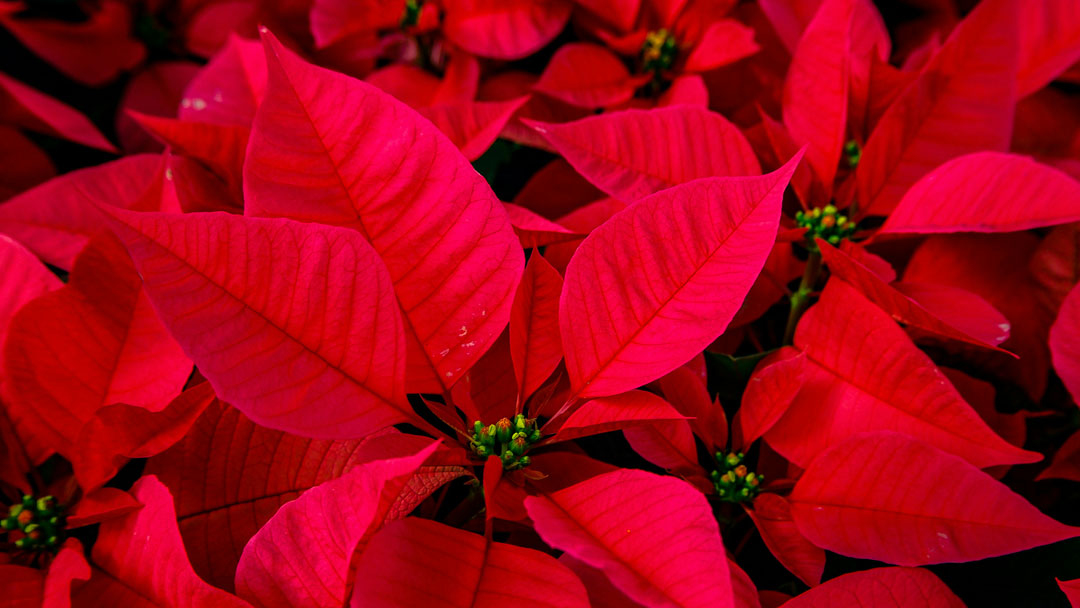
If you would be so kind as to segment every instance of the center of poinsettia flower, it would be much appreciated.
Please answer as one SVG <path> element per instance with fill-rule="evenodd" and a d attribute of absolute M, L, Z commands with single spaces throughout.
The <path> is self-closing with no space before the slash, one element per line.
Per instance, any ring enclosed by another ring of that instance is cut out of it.
<path fill-rule="evenodd" d="M 498 456 L 502 461 L 504 470 L 516 470 L 529 465 L 531 461 L 526 452 L 542 438 L 535 419 L 528 419 L 519 413 L 512 421 L 505 417 L 493 424 L 485 426 L 480 420 L 474 421 L 474 431 L 469 445 L 474 454 L 481 458 L 486 458 L 492 455 Z"/>
<path fill-rule="evenodd" d="M 809 212 L 797 211 L 795 218 L 797 226 L 807 228 L 806 239 L 812 243 L 815 238 L 822 238 L 832 245 L 836 245 L 843 239 L 850 238 L 856 231 L 855 223 L 850 221 L 846 216 L 840 214 L 837 208 L 833 205 L 827 205 L 823 208 L 816 208 Z"/>
<path fill-rule="evenodd" d="M 51 495 L 36 499 L 29 495 L 24 495 L 21 503 L 10 507 L 8 516 L 0 521 L 0 527 L 10 535 L 15 537 L 14 544 L 18 549 L 37 552 L 57 550 L 63 539 L 64 516 L 63 509 Z"/>
<path fill-rule="evenodd" d="M 660 73 L 671 68 L 675 60 L 678 51 L 677 42 L 673 35 L 666 29 L 660 29 L 648 33 L 642 47 L 641 54 L 643 71 L 648 72 Z"/>
<path fill-rule="evenodd" d="M 422 5 L 422 0 L 406 0 L 404 12 L 400 21 L 400 26 L 403 28 L 415 27 L 418 23 Z"/>
<path fill-rule="evenodd" d="M 726 502 L 738 503 L 752 501 L 760 491 L 760 485 L 764 477 L 748 470 L 743 462 L 745 454 L 732 452 L 725 455 L 717 451 L 715 456 L 719 468 L 711 473 L 714 486 L 720 499 Z"/>

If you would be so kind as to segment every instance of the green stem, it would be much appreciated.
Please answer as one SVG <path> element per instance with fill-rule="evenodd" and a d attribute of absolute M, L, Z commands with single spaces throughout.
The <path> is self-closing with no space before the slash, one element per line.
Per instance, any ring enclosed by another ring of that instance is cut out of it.
<path fill-rule="evenodd" d="M 790 297 L 790 311 L 785 330 L 783 344 L 791 344 L 799 320 L 809 304 L 809 299 L 817 282 L 822 263 L 822 257 L 819 249 L 815 246 L 810 252 L 799 287 Z"/>

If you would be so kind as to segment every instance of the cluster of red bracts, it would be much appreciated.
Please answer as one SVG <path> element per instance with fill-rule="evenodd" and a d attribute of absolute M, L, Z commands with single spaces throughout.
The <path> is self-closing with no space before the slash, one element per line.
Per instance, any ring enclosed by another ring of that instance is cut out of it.
<path fill-rule="evenodd" d="M 952 1 L 925 2 L 920 18 L 888 24 L 870 0 L 224 0 L 167 2 L 75 2 L 61 21 L 30 1 L 0 6 L 0 27 L 64 76 L 97 87 L 130 72 L 115 126 L 119 149 L 74 108 L 0 72 L 0 570 L 0 606 L 678 606 L 683 607 L 964 606 L 928 565 L 985 560 L 1080 536 L 1032 504 L 1013 473 L 1080 483 L 1080 433 L 1074 434 L 1080 387 L 1080 108 L 1080 0 L 984 0 L 964 15 Z M 502 201 L 470 162 L 489 159 L 494 145 L 553 154 L 510 201 Z M 44 135 L 121 156 L 62 176 L 38 143 Z M 827 553 L 882 563 L 825 580 Z M 779 564 L 749 562 L 740 551 L 758 537 Z M 1028 436 L 1027 421 L 1046 420 L 1052 443 Z M 753 579 L 772 567 L 786 582 L 759 588 Z M 1059 583 L 1074 606 L 1080 606 L 1080 582 Z M 168 53 L 207 60 L 147 61 Z M 1067 564 L 1044 581 L 1080 573 Z"/>

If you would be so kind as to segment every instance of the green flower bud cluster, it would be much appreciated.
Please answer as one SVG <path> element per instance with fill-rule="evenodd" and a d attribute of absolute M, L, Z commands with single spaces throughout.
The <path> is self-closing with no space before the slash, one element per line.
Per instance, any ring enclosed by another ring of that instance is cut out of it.
<path fill-rule="evenodd" d="M 841 240 L 850 238 L 856 231 L 856 224 L 850 221 L 845 215 L 841 215 L 836 207 L 830 204 L 822 208 L 815 208 L 809 212 L 797 211 L 795 218 L 797 226 L 807 228 L 806 238 L 808 242 L 812 244 L 815 238 L 821 238 L 833 245 L 837 245 Z"/>
<path fill-rule="evenodd" d="M 842 150 L 843 156 L 848 164 L 849 167 L 853 169 L 857 167 L 861 157 L 861 148 L 857 141 L 853 140 L 850 140 L 845 143 Z"/>
<path fill-rule="evenodd" d="M 18 549 L 30 551 L 56 551 L 63 537 L 64 516 L 61 508 L 52 496 L 47 496 L 37 499 L 24 494 L 21 504 L 12 505 L 9 510 L 9 515 L 0 521 L 0 528 L 6 531 L 21 533 L 21 537 L 13 542 Z"/>
<path fill-rule="evenodd" d="M 492 455 L 500 456 L 505 470 L 515 470 L 530 465 L 531 459 L 525 454 L 534 444 L 540 441 L 541 435 L 536 423 L 536 419 L 528 419 L 519 413 L 512 421 L 505 417 L 493 424 L 485 426 L 478 420 L 474 422 L 474 432 L 469 444 L 474 454 L 485 459 Z"/>
<path fill-rule="evenodd" d="M 647 34 L 641 50 L 642 66 L 643 71 L 660 73 L 671 68 L 675 60 L 678 50 L 677 42 L 672 34 L 667 29 L 660 29 Z"/>
<path fill-rule="evenodd" d="M 423 0 L 406 0 L 404 13 L 400 21 L 400 28 L 408 28 L 416 26 L 418 23 Z"/>
<path fill-rule="evenodd" d="M 722 501 L 734 503 L 747 502 L 753 500 L 760 491 L 760 485 L 765 477 L 749 471 L 743 463 L 744 453 L 729 453 L 725 455 L 719 451 L 715 455 L 719 468 L 711 473 L 713 483 L 719 497 Z"/>

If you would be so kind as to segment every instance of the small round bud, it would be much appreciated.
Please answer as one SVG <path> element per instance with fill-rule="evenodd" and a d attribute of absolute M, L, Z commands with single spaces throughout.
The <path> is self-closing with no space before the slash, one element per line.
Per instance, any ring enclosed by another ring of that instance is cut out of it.
<path fill-rule="evenodd" d="M 510 442 L 509 445 L 510 450 L 516 455 L 519 456 L 523 455 L 525 451 L 529 446 L 527 440 L 523 437 L 517 437 Z"/>
<path fill-rule="evenodd" d="M 499 443 L 505 443 L 510 440 L 513 432 L 513 424 L 509 419 L 504 417 L 495 423 L 496 434 L 495 437 Z"/>

